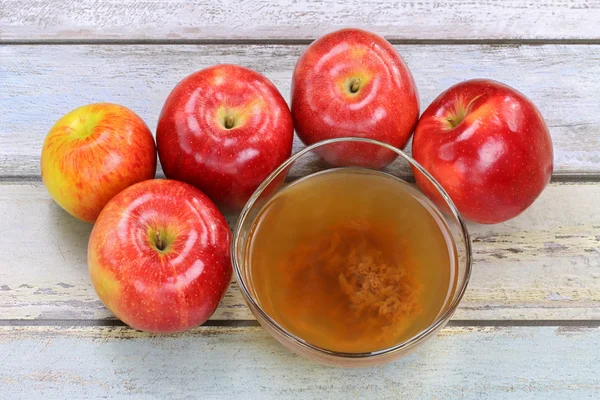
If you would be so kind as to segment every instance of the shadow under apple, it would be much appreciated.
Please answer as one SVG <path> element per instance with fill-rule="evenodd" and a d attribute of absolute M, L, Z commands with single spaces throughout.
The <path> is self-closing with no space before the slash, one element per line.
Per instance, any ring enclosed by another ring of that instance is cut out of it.
<path fill-rule="evenodd" d="M 66 212 L 54 201 L 48 200 L 49 204 L 50 233 L 54 238 L 58 251 L 68 267 L 74 267 L 87 273 L 87 247 L 90 234 L 94 225 L 77 219 Z"/>

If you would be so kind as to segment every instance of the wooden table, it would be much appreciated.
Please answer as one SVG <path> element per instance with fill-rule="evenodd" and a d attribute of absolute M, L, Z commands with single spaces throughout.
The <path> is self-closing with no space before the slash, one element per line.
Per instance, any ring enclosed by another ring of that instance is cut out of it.
<path fill-rule="evenodd" d="M 341 399 L 412 398 L 575 399 L 600 398 L 600 45 L 600 0 L 483 1 L 415 0 L 394 4 L 381 0 L 292 1 L 284 5 L 275 0 L 198 2 L 156 0 L 100 2 L 93 0 L 64 1 L 0 0 L 0 398 L 156 397 Z M 539 106 L 551 130 L 555 151 L 555 170 L 552 182 L 531 208 L 514 220 L 495 226 L 470 225 L 474 250 L 474 268 L 470 286 L 455 316 L 439 337 L 416 353 L 393 364 L 362 370 L 344 370 L 318 366 L 289 353 L 258 326 L 234 282 L 217 312 L 204 326 L 181 335 L 157 336 L 133 331 L 114 318 L 98 300 L 88 278 L 85 249 L 91 226 L 71 218 L 50 199 L 40 180 L 39 157 L 44 135 L 61 115 L 82 104 L 104 100 L 132 107 L 154 129 L 163 100 L 178 81 L 191 72 L 216 63 L 238 63 L 265 73 L 289 99 L 291 72 L 298 56 L 313 38 L 342 26 L 360 26 L 386 36 L 402 54 L 415 76 L 423 110 L 439 92 L 464 79 L 484 76 L 505 82 L 524 92 Z"/>

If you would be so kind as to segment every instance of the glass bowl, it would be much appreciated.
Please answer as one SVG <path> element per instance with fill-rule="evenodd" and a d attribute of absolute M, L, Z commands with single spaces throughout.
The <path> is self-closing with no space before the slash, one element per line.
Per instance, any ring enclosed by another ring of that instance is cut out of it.
<path fill-rule="evenodd" d="M 363 138 L 338 138 L 320 142 L 306 148 L 291 157 L 276 169 L 258 188 L 243 208 L 235 228 L 231 251 L 233 266 L 239 287 L 246 302 L 259 323 L 277 340 L 290 350 L 313 361 L 328 365 L 344 367 L 362 367 L 386 363 L 410 353 L 439 332 L 451 317 L 456 309 L 466 289 L 470 276 L 472 259 L 469 235 L 464 221 L 448 195 L 440 185 L 423 167 L 402 151 L 385 143 Z M 250 274 L 250 267 L 246 261 L 247 244 L 252 227 L 264 205 L 289 183 L 311 174 L 339 166 L 355 166 L 380 170 L 404 181 L 411 176 L 411 170 L 427 182 L 429 192 L 435 191 L 437 207 L 431 203 L 431 207 L 439 214 L 446 224 L 455 246 L 456 258 L 449 294 L 437 316 L 429 326 L 410 338 L 391 347 L 376 351 L 359 353 L 347 353 L 332 351 L 316 346 L 287 330 L 271 317 L 261 306 L 254 291 Z M 323 160 L 335 162 L 335 167 Z M 381 166 L 391 163 L 381 170 Z"/>

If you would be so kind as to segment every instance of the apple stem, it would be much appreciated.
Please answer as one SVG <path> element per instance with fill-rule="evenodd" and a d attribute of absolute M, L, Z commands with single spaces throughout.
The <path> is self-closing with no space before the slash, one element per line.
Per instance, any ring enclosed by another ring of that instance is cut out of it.
<path fill-rule="evenodd" d="M 448 124 L 450 129 L 452 129 L 458 126 L 463 121 L 465 117 L 465 113 L 461 111 L 455 115 L 446 118 L 446 120 Z"/>
<path fill-rule="evenodd" d="M 226 129 L 230 129 L 233 128 L 234 124 L 234 119 L 231 115 L 227 115 L 224 122 L 224 125 Z"/>
<path fill-rule="evenodd" d="M 360 84 L 361 82 L 359 78 L 353 78 L 350 82 L 350 84 L 349 89 L 351 93 L 357 93 L 360 88 Z"/>
<path fill-rule="evenodd" d="M 155 245 L 158 250 L 163 251 L 166 246 L 166 245 L 161 236 L 160 232 L 156 231 L 155 234 Z"/>
<path fill-rule="evenodd" d="M 471 110 L 473 103 L 482 95 L 478 95 L 469 101 L 469 103 L 464 107 L 464 100 L 460 99 L 458 100 L 453 113 L 446 117 L 446 120 L 450 129 L 454 128 L 461 124 L 463 120 L 464 120 Z"/>

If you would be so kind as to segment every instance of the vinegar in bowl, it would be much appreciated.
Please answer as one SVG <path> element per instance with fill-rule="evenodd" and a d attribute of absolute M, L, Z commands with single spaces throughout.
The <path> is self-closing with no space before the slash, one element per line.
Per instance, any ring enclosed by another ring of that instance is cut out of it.
<path fill-rule="evenodd" d="M 270 199 L 257 216 L 247 240 L 246 262 L 249 266 L 250 289 L 262 308 L 283 328 L 306 342 L 325 350 L 346 353 L 362 353 L 379 351 L 406 341 L 431 325 L 452 298 L 456 287 L 457 254 L 451 235 L 443 217 L 425 196 L 411 185 L 391 175 L 378 171 L 359 168 L 336 168 L 309 175 L 290 184 Z"/>

